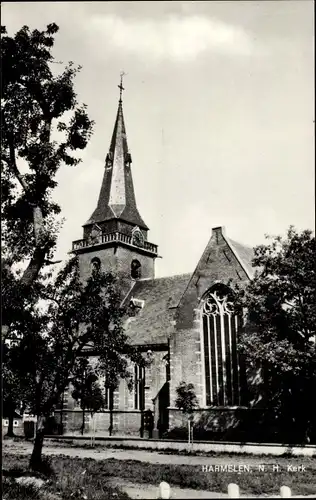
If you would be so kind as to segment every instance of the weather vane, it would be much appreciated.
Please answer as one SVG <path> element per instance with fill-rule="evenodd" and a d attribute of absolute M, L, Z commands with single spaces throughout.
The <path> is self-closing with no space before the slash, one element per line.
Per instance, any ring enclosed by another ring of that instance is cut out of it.
<path fill-rule="evenodd" d="M 120 74 L 120 85 L 119 83 L 118 87 L 120 90 L 120 101 L 122 97 L 122 91 L 126 89 L 123 86 L 123 76 L 127 75 L 126 74 L 123 70 Z"/>

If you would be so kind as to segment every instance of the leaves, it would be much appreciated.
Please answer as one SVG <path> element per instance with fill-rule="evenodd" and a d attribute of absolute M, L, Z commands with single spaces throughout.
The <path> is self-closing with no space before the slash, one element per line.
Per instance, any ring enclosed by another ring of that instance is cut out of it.
<path fill-rule="evenodd" d="M 45 251 L 37 254 L 37 265 L 31 268 L 30 279 L 36 276 L 44 265 L 45 259 L 50 257 L 55 247 L 59 226 L 55 220 L 61 209 L 52 199 L 52 193 L 57 184 L 56 175 L 62 164 L 74 166 L 81 161 L 74 153 L 85 148 L 91 136 L 93 125 L 87 114 L 86 105 L 79 104 L 74 87 L 74 80 L 80 69 L 70 62 L 59 75 L 52 71 L 54 38 L 59 29 L 57 25 L 53 23 L 48 25 L 46 31 L 32 30 L 25 26 L 12 37 L 8 36 L 4 30 L 1 55 L 2 73 L 1 125 L 2 151 L 1 165 L 4 184 L 2 191 L 3 232 L 6 249 L 16 263 L 34 257 L 35 248 L 41 247 Z M 37 206 L 42 215 L 42 230 L 44 237 L 40 243 L 35 240 L 33 210 Z M 63 130 L 63 139 L 56 140 L 55 129 Z"/>
<path fill-rule="evenodd" d="M 279 410 L 282 415 L 292 416 L 297 421 L 305 413 L 305 424 L 312 419 L 310 400 L 311 395 L 316 393 L 316 308 L 315 265 L 315 238 L 308 229 L 299 233 L 291 226 L 285 238 L 277 237 L 271 238 L 269 244 L 258 246 L 255 250 L 254 265 L 257 269 L 254 279 L 249 283 L 245 290 L 237 290 L 237 303 L 247 311 L 247 320 L 239 342 L 239 350 L 246 358 L 249 366 L 255 367 L 259 364 L 263 369 L 263 380 L 266 393 L 265 404 Z"/>
<path fill-rule="evenodd" d="M 117 280 L 113 275 L 96 272 L 83 284 L 80 278 L 78 260 L 75 256 L 67 262 L 54 279 L 49 277 L 35 282 L 29 291 L 27 303 L 18 293 L 21 289 L 19 282 L 14 280 L 8 268 L 4 284 L 10 304 L 6 304 L 7 314 L 10 313 L 11 331 L 10 337 L 16 339 L 16 345 L 14 349 L 15 373 L 18 381 L 27 381 L 28 391 L 28 401 L 31 411 L 37 415 L 49 415 L 57 405 L 63 392 L 72 381 L 75 391 L 74 395 L 90 412 L 100 409 L 104 403 L 102 392 L 98 379 L 102 376 L 108 387 L 116 387 L 119 377 L 130 378 L 129 361 L 146 364 L 139 352 L 129 345 L 123 327 L 125 310 L 120 307 L 121 299 L 117 286 Z M 97 352 L 97 363 L 93 368 L 87 356 Z"/>
<path fill-rule="evenodd" d="M 72 372 L 72 377 L 71 382 L 74 389 L 71 396 L 77 401 L 80 401 L 80 407 L 84 410 L 88 410 L 92 414 L 104 407 L 105 403 L 104 395 L 104 386 L 102 389 L 98 380 L 98 375 L 89 362 L 89 358 L 78 358 Z"/>
<path fill-rule="evenodd" d="M 176 389 L 177 398 L 176 396 L 175 406 L 180 409 L 185 413 L 190 414 L 194 408 L 198 407 L 198 401 L 194 389 L 194 384 L 190 383 L 181 382 Z"/>
<path fill-rule="evenodd" d="M 53 198 L 54 189 L 57 185 L 56 174 L 63 165 L 76 166 L 81 160 L 75 153 L 84 150 L 91 136 L 94 122 L 88 118 L 86 106 L 79 102 L 75 89 L 75 78 L 81 68 L 71 62 L 58 73 L 53 54 L 55 36 L 60 28 L 52 22 L 42 31 L 24 26 L 13 36 L 8 35 L 6 29 L 2 26 L 1 53 L 2 83 L 1 108 L 1 128 L 2 150 L 1 160 L 2 184 L 2 280 L 3 320 L 5 327 L 6 354 L 4 371 L 5 375 L 4 387 L 5 397 L 16 399 L 25 398 L 31 411 L 39 416 L 48 416 L 59 402 L 61 393 L 68 386 L 71 373 L 83 351 L 92 345 L 101 331 L 101 321 L 97 330 L 91 311 L 95 314 L 102 301 L 100 286 L 93 297 L 87 297 L 87 288 L 80 281 L 77 261 L 73 258 L 54 279 L 45 272 L 45 267 L 53 258 L 57 237 L 62 221 L 58 218 L 60 208 Z M 107 317 L 111 317 L 111 311 L 107 311 Z"/>

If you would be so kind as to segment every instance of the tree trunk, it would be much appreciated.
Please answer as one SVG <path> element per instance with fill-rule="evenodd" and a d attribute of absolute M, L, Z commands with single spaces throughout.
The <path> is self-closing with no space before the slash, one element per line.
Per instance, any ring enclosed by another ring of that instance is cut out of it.
<path fill-rule="evenodd" d="M 84 434 L 85 426 L 85 410 L 86 409 L 82 408 L 82 421 L 81 432 L 82 436 Z"/>
<path fill-rule="evenodd" d="M 30 461 L 30 467 L 33 471 L 37 471 L 41 470 L 42 462 L 42 451 L 44 439 L 44 424 L 45 420 L 44 417 L 38 417 L 38 422 L 35 439 L 34 441 L 34 445 Z"/>
<path fill-rule="evenodd" d="M 13 424 L 14 420 L 14 416 L 15 410 L 16 405 L 12 402 L 11 401 L 8 405 L 7 403 L 8 417 L 8 428 L 6 436 L 9 437 L 15 437 Z"/>
<path fill-rule="evenodd" d="M 49 249 L 47 245 L 46 247 L 36 247 L 27 268 L 25 270 L 21 279 L 21 284 L 27 286 L 31 286 L 32 284 L 38 276 L 40 272 L 42 267 L 44 266 L 46 255 Z"/>
<path fill-rule="evenodd" d="M 109 436 L 112 436 L 113 428 L 113 408 L 114 404 L 113 397 L 113 391 L 111 387 L 110 394 L 110 421 L 109 432 Z"/>
<path fill-rule="evenodd" d="M 63 435 L 64 431 L 63 419 L 64 401 L 64 393 L 62 393 L 61 401 L 60 416 L 60 425 L 59 434 Z"/>
<path fill-rule="evenodd" d="M 11 410 L 8 417 L 8 428 L 6 436 L 9 437 L 15 437 L 13 424 L 14 420 L 14 409 L 11 413 Z"/>

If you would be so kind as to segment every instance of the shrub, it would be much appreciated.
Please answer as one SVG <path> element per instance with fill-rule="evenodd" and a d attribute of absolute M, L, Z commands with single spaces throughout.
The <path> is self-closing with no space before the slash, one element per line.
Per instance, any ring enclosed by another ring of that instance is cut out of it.
<path fill-rule="evenodd" d="M 187 427 L 174 427 L 163 434 L 162 438 L 164 439 L 177 440 L 183 440 L 187 441 L 188 439 L 188 431 Z"/>

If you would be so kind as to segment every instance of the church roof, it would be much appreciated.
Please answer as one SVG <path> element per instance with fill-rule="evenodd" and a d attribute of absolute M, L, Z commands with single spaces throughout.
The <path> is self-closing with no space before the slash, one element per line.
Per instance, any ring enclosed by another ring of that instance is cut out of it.
<path fill-rule="evenodd" d="M 230 247 L 239 261 L 241 265 L 250 279 L 254 277 L 254 269 L 252 266 L 252 260 L 254 256 L 254 250 L 253 248 L 237 242 L 232 240 L 225 235 L 225 238 Z"/>
<path fill-rule="evenodd" d="M 104 175 L 98 201 L 97 206 L 90 218 L 85 225 L 102 222 L 116 218 L 129 222 L 144 229 L 148 228 L 139 213 L 137 208 L 134 190 L 131 168 L 132 160 L 128 148 L 126 132 L 123 113 L 123 107 L 121 97 L 120 99 L 112 137 L 108 154 L 106 158 Z"/>
<path fill-rule="evenodd" d="M 168 338 L 173 329 L 176 310 L 180 305 L 181 300 L 189 286 L 191 281 L 194 277 L 195 272 L 191 273 L 172 276 L 155 279 L 147 279 L 136 281 L 124 300 L 125 305 L 129 305 L 133 298 L 138 305 L 136 314 L 127 320 L 125 327 L 126 334 L 130 337 L 132 344 L 145 346 L 167 344 Z M 232 240 L 223 234 L 224 228 L 214 228 L 212 237 L 207 247 L 208 250 L 211 241 L 215 239 L 216 233 L 219 230 L 247 275 L 250 280 L 254 274 L 254 269 L 251 264 L 254 253 L 252 248 Z"/>
<path fill-rule="evenodd" d="M 138 280 L 124 301 L 127 305 L 132 298 L 144 301 L 144 306 L 136 314 L 136 316 L 128 319 L 125 329 L 126 334 L 130 337 L 132 344 L 137 345 L 164 344 L 168 342 L 168 335 L 172 328 L 172 322 L 174 319 L 174 312 L 179 300 L 189 281 L 192 273 L 179 275 L 147 280 Z"/>

